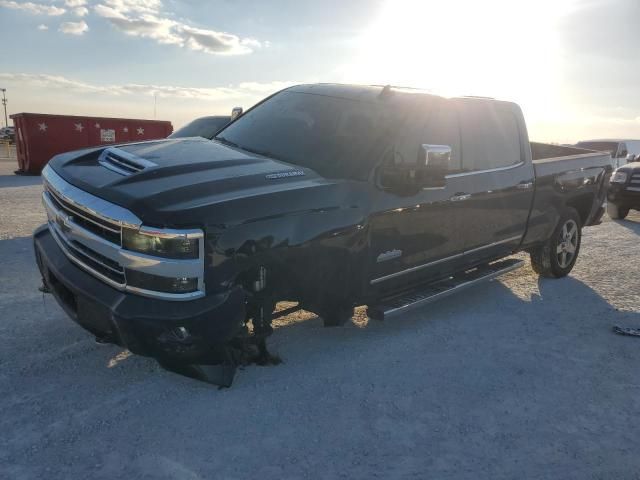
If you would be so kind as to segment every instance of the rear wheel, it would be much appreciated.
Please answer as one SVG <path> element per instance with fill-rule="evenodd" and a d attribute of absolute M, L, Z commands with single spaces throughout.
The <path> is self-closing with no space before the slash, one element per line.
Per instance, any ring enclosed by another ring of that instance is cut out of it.
<path fill-rule="evenodd" d="M 615 219 L 623 219 L 627 216 L 629 212 L 629 208 L 620 207 L 610 202 L 607 202 L 607 212 L 610 218 Z"/>
<path fill-rule="evenodd" d="M 576 210 L 568 207 L 549 240 L 543 245 L 530 252 L 532 269 L 541 276 L 552 278 L 559 278 L 568 275 L 574 266 L 579 253 L 581 240 L 581 231 L 580 218 Z"/>

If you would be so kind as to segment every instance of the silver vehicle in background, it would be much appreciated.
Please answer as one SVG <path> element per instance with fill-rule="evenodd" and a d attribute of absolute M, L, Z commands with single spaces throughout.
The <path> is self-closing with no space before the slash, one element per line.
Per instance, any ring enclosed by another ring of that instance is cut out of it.
<path fill-rule="evenodd" d="M 588 140 L 578 142 L 575 146 L 580 148 L 592 150 L 608 152 L 611 156 L 612 160 L 612 167 L 615 169 L 632 162 L 636 161 L 640 156 L 640 140 L 622 139 L 601 139 L 597 140 Z"/>

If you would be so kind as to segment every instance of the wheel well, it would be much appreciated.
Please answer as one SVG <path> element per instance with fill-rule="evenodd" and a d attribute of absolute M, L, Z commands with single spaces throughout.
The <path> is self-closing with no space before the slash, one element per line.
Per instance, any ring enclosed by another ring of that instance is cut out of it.
<path fill-rule="evenodd" d="M 594 194 L 588 193 L 572 198 L 565 204 L 569 207 L 573 207 L 578 213 L 580 217 L 581 223 L 584 226 L 588 218 L 592 208 L 594 199 Z"/>

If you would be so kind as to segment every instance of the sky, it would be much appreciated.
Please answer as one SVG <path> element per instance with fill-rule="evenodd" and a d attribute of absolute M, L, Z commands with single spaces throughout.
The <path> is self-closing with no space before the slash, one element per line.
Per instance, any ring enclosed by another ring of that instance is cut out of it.
<path fill-rule="evenodd" d="M 640 0 L 327 0 L 319 1 L 291 0 L 0 0 L 0 88 L 7 88 L 8 113 L 29 112 L 104 116 L 171 120 L 176 128 L 201 115 L 228 114 L 235 105 L 247 108 L 268 95 L 293 84 L 319 82 L 386 84 L 422 88 L 445 96 L 468 95 L 491 96 L 521 104 L 532 140 L 565 143 L 591 138 L 640 138 Z"/>

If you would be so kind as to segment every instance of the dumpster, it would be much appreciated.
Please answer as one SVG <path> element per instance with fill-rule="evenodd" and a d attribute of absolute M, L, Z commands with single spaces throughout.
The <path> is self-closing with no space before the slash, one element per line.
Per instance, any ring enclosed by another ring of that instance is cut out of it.
<path fill-rule="evenodd" d="M 171 122 L 165 121 L 77 116 L 25 113 L 11 114 L 15 126 L 16 147 L 18 166 L 17 174 L 39 174 L 49 160 L 57 154 L 88 147 L 166 138 L 173 130 Z"/>

